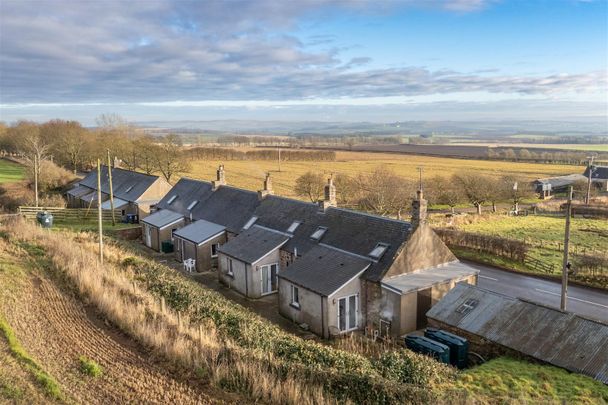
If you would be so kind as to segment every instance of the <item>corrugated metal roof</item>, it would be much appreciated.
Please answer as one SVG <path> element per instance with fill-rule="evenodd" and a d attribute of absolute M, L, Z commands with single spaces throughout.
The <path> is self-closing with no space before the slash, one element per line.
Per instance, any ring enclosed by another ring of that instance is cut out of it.
<path fill-rule="evenodd" d="M 91 192 L 92 190 L 91 188 L 78 184 L 66 193 L 75 197 L 80 197 Z"/>
<path fill-rule="evenodd" d="M 410 273 L 400 275 L 383 281 L 382 284 L 386 284 L 393 289 L 399 290 L 402 294 L 430 287 L 434 285 L 450 281 L 455 279 L 457 280 L 465 277 L 475 275 L 480 271 L 459 261 L 455 261 L 438 266 Z"/>
<path fill-rule="evenodd" d="M 427 312 L 427 317 L 477 335 L 511 349 L 518 351 L 535 358 L 569 370 L 590 376 L 608 385 L 608 325 L 573 314 L 519 299 L 509 297 L 466 284 L 459 284 L 438 303 Z M 457 310 L 470 301 L 475 299 L 476 305 L 468 312 L 461 313 Z"/>
<path fill-rule="evenodd" d="M 118 209 L 124 206 L 128 205 L 128 202 L 119 198 L 114 198 L 113 201 L 114 209 Z M 108 198 L 108 200 L 102 203 L 101 208 L 104 209 L 111 209 L 111 202 Z"/>
<path fill-rule="evenodd" d="M 170 210 L 160 210 L 144 218 L 142 221 L 143 222 L 158 228 L 161 228 L 177 221 L 184 218 L 181 214 L 174 212 Z"/>
<path fill-rule="evenodd" d="M 367 260 L 326 247 L 317 245 L 308 251 L 302 258 L 298 259 L 288 267 L 279 273 L 279 277 L 283 278 L 295 284 L 325 296 L 329 296 L 358 274 L 364 270 L 372 263 L 371 260 Z"/>
<path fill-rule="evenodd" d="M 192 242 L 198 244 L 225 231 L 226 227 L 204 220 L 198 220 L 176 231 L 174 235 Z"/>
<path fill-rule="evenodd" d="M 225 244 L 219 247 L 219 251 L 244 262 L 249 263 L 254 263 L 269 253 L 283 245 L 289 238 L 283 234 L 267 229 L 259 227 L 255 225 L 249 229 L 242 232 L 236 237 Z"/>
<path fill-rule="evenodd" d="M 572 175 L 561 176 L 549 178 L 539 179 L 534 182 L 539 185 L 546 184 L 551 184 L 552 189 L 560 188 L 571 185 L 579 181 L 583 181 L 587 180 L 586 177 L 580 174 L 570 174 Z"/>

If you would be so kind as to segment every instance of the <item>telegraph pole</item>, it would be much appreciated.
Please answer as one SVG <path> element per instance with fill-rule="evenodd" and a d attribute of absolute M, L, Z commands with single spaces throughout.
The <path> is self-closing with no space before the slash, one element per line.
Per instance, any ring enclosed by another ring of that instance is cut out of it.
<path fill-rule="evenodd" d="M 590 199 L 591 181 L 592 177 L 593 165 L 594 156 L 592 155 L 588 157 L 589 160 L 588 165 L 588 178 L 587 191 L 586 195 L 585 204 L 588 205 L 590 204 Z"/>
<path fill-rule="evenodd" d="M 277 146 L 278 150 L 278 171 L 281 172 L 281 150 L 280 145 Z"/>
<path fill-rule="evenodd" d="M 109 179 L 110 202 L 112 217 L 112 225 L 114 226 L 116 225 L 115 220 L 114 204 L 113 197 L 112 173 L 112 167 L 110 157 L 110 152 L 108 148 L 107 150 L 107 163 Z"/>
<path fill-rule="evenodd" d="M 568 200 L 566 210 L 566 220 L 565 229 L 564 248 L 562 270 L 562 278 L 561 301 L 560 308 L 563 312 L 566 310 L 567 298 L 567 290 L 569 263 L 568 259 L 569 253 L 570 227 L 571 214 L 572 196 L 573 189 L 570 185 L 568 192 Z"/>
<path fill-rule="evenodd" d="M 101 169 L 100 158 L 97 161 L 97 191 L 98 197 L 98 221 L 99 243 L 99 251 L 100 256 L 99 258 L 100 262 L 103 266 L 103 249 L 102 226 L 102 214 L 101 203 L 102 205 L 101 198 Z"/>

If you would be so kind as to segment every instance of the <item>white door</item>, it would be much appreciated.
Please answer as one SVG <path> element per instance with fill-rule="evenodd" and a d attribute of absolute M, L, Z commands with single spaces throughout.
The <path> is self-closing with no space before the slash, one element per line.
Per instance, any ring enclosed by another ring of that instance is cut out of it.
<path fill-rule="evenodd" d="M 277 287 L 278 281 L 277 283 L 278 265 L 276 264 L 272 264 L 270 265 L 266 265 L 261 267 L 262 289 L 262 294 L 269 294 L 277 290 L 278 286 Z"/>
<path fill-rule="evenodd" d="M 338 302 L 338 322 L 339 330 L 342 332 L 353 330 L 357 328 L 358 320 L 358 295 L 352 295 L 346 297 L 340 298 Z"/>
<path fill-rule="evenodd" d="M 149 247 L 151 247 L 151 238 L 152 240 L 151 231 L 151 227 L 149 226 L 145 226 L 145 231 L 146 245 Z"/>

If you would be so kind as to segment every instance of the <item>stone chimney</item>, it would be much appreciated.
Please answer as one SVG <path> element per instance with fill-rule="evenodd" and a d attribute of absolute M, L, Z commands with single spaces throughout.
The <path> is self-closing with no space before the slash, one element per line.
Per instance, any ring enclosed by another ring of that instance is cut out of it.
<path fill-rule="evenodd" d="M 328 181 L 324 188 L 324 199 L 319 202 L 320 210 L 325 211 L 329 207 L 337 207 L 336 192 L 336 188 L 333 182 L 333 173 L 328 179 Z"/>
<path fill-rule="evenodd" d="M 411 221 L 413 230 L 415 229 L 421 224 L 426 223 L 427 217 L 427 208 L 428 202 L 423 197 L 423 192 L 421 188 L 417 192 L 417 197 L 412 203 L 412 217 Z"/>
<path fill-rule="evenodd" d="M 217 178 L 216 180 L 212 182 L 212 186 L 213 190 L 215 190 L 220 187 L 218 186 L 226 185 L 225 176 L 224 165 L 222 164 L 218 167 L 217 174 Z"/>
<path fill-rule="evenodd" d="M 271 195 L 273 194 L 272 181 L 270 173 L 267 173 L 264 182 L 264 186 L 263 190 L 259 190 L 258 192 L 258 196 L 260 200 L 267 196 L 267 195 Z"/>

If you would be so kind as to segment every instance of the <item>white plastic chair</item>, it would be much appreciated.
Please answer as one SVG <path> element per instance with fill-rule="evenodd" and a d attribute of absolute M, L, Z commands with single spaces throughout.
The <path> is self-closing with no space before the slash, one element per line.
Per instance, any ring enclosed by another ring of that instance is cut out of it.
<path fill-rule="evenodd" d="M 189 259 L 184 260 L 183 264 L 185 272 L 191 273 L 194 271 L 195 267 L 195 262 L 197 262 L 193 259 L 189 258 Z"/>

